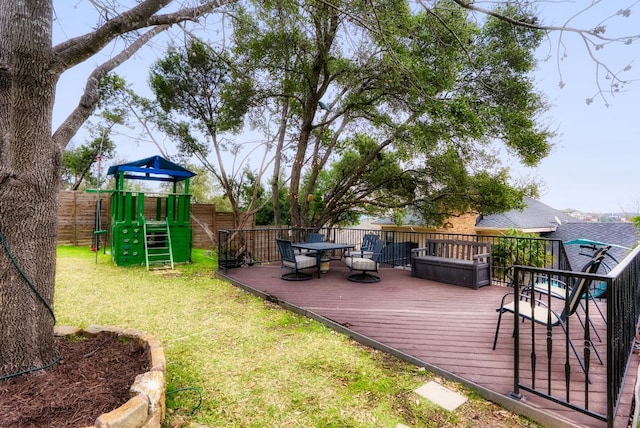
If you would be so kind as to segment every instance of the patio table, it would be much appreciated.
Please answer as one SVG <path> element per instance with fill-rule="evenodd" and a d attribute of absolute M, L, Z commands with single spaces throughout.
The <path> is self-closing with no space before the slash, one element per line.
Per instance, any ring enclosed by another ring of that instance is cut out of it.
<path fill-rule="evenodd" d="M 320 269 L 322 254 L 327 251 L 338 250 L 343 250 L 352 249 L 356 246 L 353 244 L 335 243 L 329 242 L 302 242 L 298 243 L 291 243 L 292 247 L 302 249 L 310 250 L 316 252 L 317 263 L 318 269 L 318 276 L 320 276 Z"/>

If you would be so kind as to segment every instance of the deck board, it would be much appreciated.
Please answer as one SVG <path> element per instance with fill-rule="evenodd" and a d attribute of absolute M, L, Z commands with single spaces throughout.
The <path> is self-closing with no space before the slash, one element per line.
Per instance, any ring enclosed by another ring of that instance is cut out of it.
<path fill-rule="evenodd" d="M 496 350 L 492 350 L 497 317 L 496 309 L 503 295 L 511 290 L 500 286 L 487 286 L 477 290 L 411 277 L 409 271 L 395 268 L 381 268 L 380 275 L 382 282 L 370 284 L 354 283 L 346 280 L 349 271 L 341 262 L 333 260 L 328 273 L 307 281 L 294 282 L 281 280 L 280 276 L 283 272 L 279 265 L 257 265 L 232 269 L 222 276 L 241 286 L 335 322 L 354 332 L 414 358 L 428 366 L 435 367 L 460 379 L 502 396 L 507 396 L 513 389 L 513 343 L 511 339 L 513 317 L 504 316 Z M 591 409 L 606 415 L 606 370 L 593 356 L 590 372 L 591 385 L 587 382 L 573 354 L 570 359 L 572 378 L 570 393 L 575 400 L 583 397 L 587 387 Z M 605 423 L 531 394 L 521 391 L 526 397 L 526 405 L 568 422 L 566 426 L 605 427 Z M 615 427 L 626 427 L 631 411 L 638 358 L 633 356 L 615 423 Z M 552 385 L 563 387 L 564 366 L 563 341 L 554 341 L 554 353 L 563 357 L 551 366 Z M 536 332 L 536 351 L 543 359 L 545 354 L 545 332 L 539 326 Z M 536 385 L 547 385 L 547 368 L 537 370 Z M 603 340 L 607 332 L 599 316 L 593 316 Z M 521 366 L 521 379 L 531 379 L 531 369 Z M 521 355 L 530 354 L 532 344 L 523 343 Z M 604 344 L 594 341 L 601 354 L 606 354 Z M 581 330 L 572 325 L 574 335 Z M 530 323 L 524 323 L 521 328 L 530 328 Z"/>

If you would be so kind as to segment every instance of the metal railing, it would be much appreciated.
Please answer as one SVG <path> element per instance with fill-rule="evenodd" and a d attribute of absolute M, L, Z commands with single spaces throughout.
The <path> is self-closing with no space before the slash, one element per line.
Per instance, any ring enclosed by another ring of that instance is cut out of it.
<path fill-rule="evenodd" d="M 607 372 L 607 395 L 609 422 L 609 426 L 613 426 L 613 417 L 616 413 L 630 360 L 634 348 L 636 335 L 640 318 L 640 292 L 638 288 L 640 281 L 640 248 L 639 246 L 609 273 L 611 281 L 606 293 L 607 303 L 607 333 L 608 337 L 607 358 L 608 363 Z"/>
<path fill-rule="evenodd" d="M 594 275 L 521 266 L 514 267 L 514 294 L 518 296 L 524 288 L 529 287 L 540 277 L 557 280 L 569 284 L 581 278 L 589 280 L 599 288 L 607 287 L 599 300 L 606 300 L 606 311 L 604 321 L 587 294 L 583 295 L 581 306 L 576 314 L 567 320 L 566 330 L 536 323 L 523 324 L 514 322 L 514 397 L 520 397 L 520 390 L 524 390 L 595 418 L 606 422 L 608 427 L 613 427 L 625 379 L 634 347 L 640 314 L 640 294 L 638 287 L 640 280 L 640 246 L 632 252 L 607 275 Z M 592 389 L 591 377 L 606 376 L 606 406 Z M 571 366 L 576 367 L 577 354 L 581 357 L 584 367 L 581 375 L 571 370 Z M 514 320 L 519 320 L 519 311 L 530 303 L 521 301 L 516 307 Z M 549 306 L 553 304 L 551 295 L 546 295 L 541 299 L 543 304 Z M 552 370 L 553 365 L 563 365 L 563 370 Z M 562 351 L 558 351 L 557 342 L 564 344 Z M 570 340 L 577 349 L 576 356 L 570 345 Z M 599 334 L 595 329 L 604 325 L 604 330 Z M 583 376 L 577 380 L 582 384 L 576 388 L 576 376 Z M 605 348 L 606 352 L 598 352 L 597 347 Z"/>
<path fill-rule="evenodd" d="M 381 263 L 394 266 L 408 265 L 410 249 L 424 247 L 427 239 L 449 239 L 488 242 L 492 244 L 493 281 L 497 283 L 510 284 L 512 280 L 510 274 L 510 268 L 515 265 L 537 266 L 546 268 L 568 270 L 568 260 L 561 241 L 542 238 L 530 238 L 502 235 L 491 236 L 487 235 L 455 234 L 428 232 L 346 228 L 322 228 L 318 229 L 304 228 L 299 229 L 266 227 L 252 229 L 218 230 L 218 258 L 219 268 L 224 270 L 245 264 L 278 262 L 280 258 L 275 241 L 276 238 L 300 242 L 305 241 L 307 233 L 323 233 L 326 241 L 359 245 L 366 234 L 376 234 L 385 240 L 386 245 Z"/>

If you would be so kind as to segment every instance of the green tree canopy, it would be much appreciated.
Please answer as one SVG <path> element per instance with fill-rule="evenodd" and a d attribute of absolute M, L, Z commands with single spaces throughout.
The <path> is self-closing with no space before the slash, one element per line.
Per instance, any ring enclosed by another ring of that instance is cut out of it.
<path fill-rule="evenodd" d="M 471 210 L 490 212 L 517 207 L 528 188 L 509 184 L 508 171 L 499 165 L 491 145 L 500 144 L 527 165 L 534 165 L 550 153 L 550 132 L 539 124 L 538 117 L 545 107 L 542 97 L 536 92 L 530 74 L 535 65 L 533 52 L 540 42 L 543 32 L 490 17 L 478 24 L 466 10 L 446 1 L 435 2 L 429 10 L 413 11 L 405 1 L 363 3 L 344 0 L 330 5 L 323 1 L 283 1 L 239 3 L 234 24 L 234 53 L 245 73 L 256 76 L 255 110 L 280 110 L 286 118 L 286 136 L 279 175 L 288 177 L 291 224 L 302 226 L 322 226 L 350 217 L 347 213 L 374 213 L 414 206 L 430 221 L 438 222 L 450 215 Z M 534 16 L 524 9 L 505 7 L 496 11 L 519 21 Z M 360 145 L 366 140 L 366 150 Z"/>

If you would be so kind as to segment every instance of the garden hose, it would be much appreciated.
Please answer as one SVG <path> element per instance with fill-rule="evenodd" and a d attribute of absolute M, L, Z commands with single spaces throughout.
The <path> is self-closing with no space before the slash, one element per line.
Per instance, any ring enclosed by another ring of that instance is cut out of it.
<path fill-rule="evenodd" d="M 53 309 L 37 289 L 30 279 L 22 269 L 18 262 L 14 257 L 10 249 L 2 232 L 0 232 L 0 242 L 5 250 L 10 259 L 12 263 L 37 297 L 46 308 L 51 315 L 53 319 L 55 326 L 56 320 Z"/>
<path fill-rule="evenodd" d="M 197 406 L 195 406 L 189 414 L 189 415 L 193 415 L 201 406 L 203 399 L 201 391 L 197 388 L 193 387 L 184 387 L 186 388 L 181 388 L 169 391 L 166 392 L 166 395 L 177 393 L 177 392 L 190 391 L 192 390 L 197 392 L 199 399 Z"/>
<path fill-rule="evenodd" d="M 52 317 L 55 326 L 56 320 L 53 309 L 49 303 L 44 298 L 23 270 L 13 255 L 3 234 L 0 231 L 0 242 L 11 261 L 22 277 L 27 283 L 40 302 L 45 306 Z M 16 373 L 0 376 L 0 381 L 36 371 L 47 369 L 57 363 L 62 359 L 62 356 L 56 348 L 56 358 L 51 362 L 43 366 L 24 370 Z"/>

